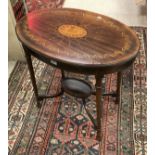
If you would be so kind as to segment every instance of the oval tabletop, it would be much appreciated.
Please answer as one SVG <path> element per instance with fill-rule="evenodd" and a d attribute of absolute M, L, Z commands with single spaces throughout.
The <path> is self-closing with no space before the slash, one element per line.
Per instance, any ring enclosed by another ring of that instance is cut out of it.
<path fill-rule="evenodd" d="M 103 67 L 108 65 L 111 66 L 125 63 L 134 59 L 138 53 L 139 45 L 139 41 L 135 33 L 127 26 L 113 19 L 106 16 L 91 12 L 82 10 L 74 9 L 65 8 L 61 9 L 49 9 L 36 11 L 28 14 L 19 21 L 16 26 L 16 32 L 18 37 L 21 42 L 29 48 L 38 53 L 63 63 L 71 64 L 81 66 L 98 66 Z"/>

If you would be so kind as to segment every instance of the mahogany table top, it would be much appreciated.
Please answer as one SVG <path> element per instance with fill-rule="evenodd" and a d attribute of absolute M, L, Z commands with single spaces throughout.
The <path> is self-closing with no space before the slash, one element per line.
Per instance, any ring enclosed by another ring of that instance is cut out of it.
<path fill-rule="evenodd" d="M 16 26 L 16 32 L 19 39 L 22 43 L 35 52 L 59 62 L 80 66 L 95 67 L 113 66 L 122 64 L 132 60 L 136 57 L 139 47 L 139 41 L 134 31 L 124 24 L 123 24 L 118 21 L 103 15 L 98 14 L 87 11 L 76 9 L 62 8 L 64 9 L 48 9 L 36 11 L 28 14 L 19 21 Z"/>

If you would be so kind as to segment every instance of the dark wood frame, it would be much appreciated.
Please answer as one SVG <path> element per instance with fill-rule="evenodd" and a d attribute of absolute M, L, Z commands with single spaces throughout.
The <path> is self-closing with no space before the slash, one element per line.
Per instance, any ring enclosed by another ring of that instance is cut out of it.
<path fill-rule="evenodd" d="M 128 67 L 132 65 L 138 53 L 139 46 L 139 41 L 135 33 L 128 27 L 120 22 L 105 16 L 91 12 L 77 9 L 65 8 L 61 9 L 44 10 L 32 13 L 24 17 L 17 23 L 16 27 L 16 31 L 18 39 L 22 42 L 33 86 L 33 87 L 37 102 L 37 105 L 40 109 L 41 105 L 40 101 L 46 98 L 50 98 L 58 96 L 63 94 L 64 90 L 62 88 L 60 93 L 52 95 L 44 94 L 46 95 L 39 95 L 34 72 L 33 67 L 31 56 L 33 56 L 46 63 L 52 66 L 60 69 L 62 74 L 62 80 L 65 78 L 64 71 L 79 73 L 89 75 L 95 75 L 96 83 L 96 92 L 92 92 L 92 94 L 97 96 L 96 97 L 97 121 L 94 120 L 86 109 L 87 113 L 94 124 L 94 126 L 97 130 L 97 139 L 100 141 L 102 137 L 102 123 L 101 125 L 102 117 L 102 104 L 101 100 L 102 96 L 109 96 L 116 97 L 116 102 L 118 105 L 120 101 L 121 91 L 122 71 Z M 105 74 L 109 74 L 117 72 L 118 76 L 117 81 L 117 91 L 113 93 L 102 94 L 102 79 Z M 81 29 L 85 32 L 86 31 L 85 35 L 80 37 L 70 29 L 66 36 L 65 30 L 60 34 L 59 28 L 62 26 L 66 26 L 76 29 L 76 31 L 80 29 L 80 36 L 81 34 Z M 90 22 L 88 27 L 80 24 L 81 16 L 83 16 L 82 19 L 87 23 L 89 21 L 93 21 L 93 24 Z M 49 25 L 53 26 L 50 32 L 49 30 Z M 96 34 L 95 27 L 97 27 L 98 31 Z M 72 38 L 72 34 L 74 34 L 76 38 Z M 83 99 L 84 108 L 85 106 L 85 100 Z M 65 17 L 58 19 L 63 15 Z M 89 20 L 87 20 L 87 15 L 89 16 Z M 74 18 L 74 20 L 72 21 L 69 20 Z M 48 40 L 52 40 L 52 43 Z M 66 42 L 67 39 L 70 42 Z M 93 54 L 96 57 L 92 57 Z M 79 44 L 75 44 L 78 42 Z"/>

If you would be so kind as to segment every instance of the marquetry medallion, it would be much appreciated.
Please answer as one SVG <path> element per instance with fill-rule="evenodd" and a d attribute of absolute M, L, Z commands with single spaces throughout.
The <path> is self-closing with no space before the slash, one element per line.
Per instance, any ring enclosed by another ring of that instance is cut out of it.
<path fill-rule="evenodd" d="M 64 24 L 64 25 L 59 26 L 58 28 L 58 32 L 62 35 L 67 36 L 65 37 L 77 38 L 81 38 L 86 36 L 87 35 L 87 31 L 82 27 L 75 25 Z"/>

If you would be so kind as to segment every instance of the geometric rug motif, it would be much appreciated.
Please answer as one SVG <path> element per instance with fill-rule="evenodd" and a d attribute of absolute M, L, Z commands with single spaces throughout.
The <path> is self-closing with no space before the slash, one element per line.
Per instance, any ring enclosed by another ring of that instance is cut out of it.
<path fill-rule="evenodd" d="M 133 75 L 134 81 L 133 85 L 134 97 L 133 95 L 134 101 L 134 125 L 133 123 L 134 136 L 135 154 L 138 155 L 147 154 L 147 150 L 146 152 L 147 146 L 147 103 L 147 69 L 146 71 L 147 64 L 146 60 L 147 55 L 146 51 L 147 49 L 146 44 L 142 44 L 144 42 L 146 42 L 146 29 L 141 29 L 137 28 L 136 30 L 140 40 L 141 40 L 141 44 L 139 51 L 140 51 L 138 56 L 134 63 L 134 71 Z"/>
<path fill-rule="evenodd" d="M 64 2 L 64 0 L 26 0 L 26 4 L 27 6 L 28 12 L 32 12 L 32 11 L 41 9 L 50 8 L 61 8 Z"/>
<path fill-rule="evenodd" d="M 50 9 L 55 8 L 61 8 L 64 2 L 64 0 L 10 0 L 11 4 L 13 9 L 14 15 L 17 21 L 21 19 L 26 13 L 41 9 L 52 8 Z"/>
<path fill-rule="evenodd" d="M 41 109 L 37 108 L 29 72 L 26 63 L 18 62 L 17 63 L 9 79 L 9 92 L 8 96 L 9 100 L 9 112 L 8 137 L 9 155 L 87 155 L 146 155 L 146 125 L 147 127 L 146 118 L 146 58 L 146 28 L 136 27 L 132 28 L 135 30 L 140 40 L 141 44 L 138 55 L 133 65 L 129 68 L 123 71 L 123 74 L 121 90 L 121 100 L 119 105 L 115 103 L 115 98 L 109 97 L 102 97 L 102 104 L 103 111 L 102 115 L 103 119 L 102 124 L 102 128 L 103 136 L 100 144 L 95 140 L 96 136 L 96 132 L 91 121 L 82 105 L 82 101 L 64 93 L 64 96 L 43 100 L 43 104 Z M 40 93 L 44 93 L 53 94 L 60 91 L 60 83 L 61 77 L 60 70 L 47 65 L 35 58 L 33 58 L 33 64 L 38 87 Z M 103 91 L 107 93 L 116 90 L 116 86 L 117 74 L 108 74 L 102 79 Z M 96 118 L 95 96 L 91 95 L 86 101 L 86 107 L 91 113 L 94 118 Z M 93 86 L 95 82 L 94 76 L 90 76 L 87 78 L 82 74 L 65 73 L 69 76 L 77 77 L 88 81 Z"/>

